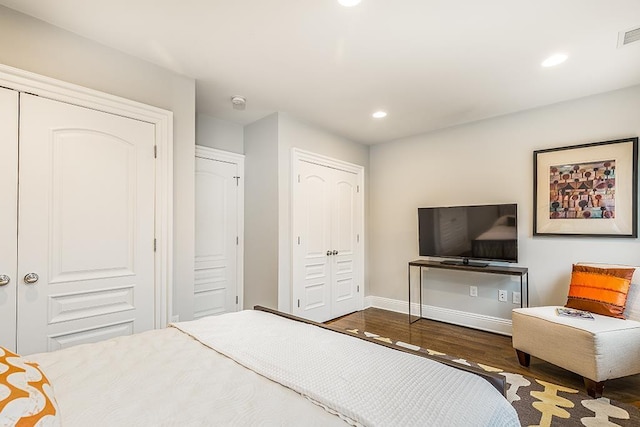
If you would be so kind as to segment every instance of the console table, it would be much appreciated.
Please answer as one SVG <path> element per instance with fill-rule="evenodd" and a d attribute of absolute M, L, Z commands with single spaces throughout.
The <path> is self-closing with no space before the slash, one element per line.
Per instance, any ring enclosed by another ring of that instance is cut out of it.
<path fill-rule="evenodd" d="M 479 266 L 467 264 L 457 264 L 446 262 L 427 260 L 416 260 L 408 263 L 409 313 L 409 322 L 412 323 L 422 318 L 422 296 L 423 268 L 429 268 L 462 271 L 514 276 L 519 276 L 520 280 L 520 292 L 521 298 L 520 303 L 520 307 L 527 307 L 529 302 L 528 287 L 528 268 L 522 267 L 507 267 L 487 265 L 488 266 Z M 419 317 L 412 321 L 411 312 L 411 267 L 418 267 L 420 272 L 419 301 Z"/>

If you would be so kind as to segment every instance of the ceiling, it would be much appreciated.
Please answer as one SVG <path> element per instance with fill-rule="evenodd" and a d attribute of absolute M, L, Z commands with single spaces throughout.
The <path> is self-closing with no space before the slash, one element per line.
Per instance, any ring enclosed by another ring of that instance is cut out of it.
<path fill-rule="evenodd" d="M 245 125 L 278 110 L 342 136 L 367 145 L 640 84 L 640 41 L 618 48 L 618 32 L 640 27 L 640 0 L 455 0 L 364 0 L 356 7 L 346 9 L 333 0 L 0 0 L 1 4 L 197 80 L 197 112 Z M 555 52 L 566 52 L 570 59 L 555 68 L 541 68 L 541 61 Z M 240 94 L 248 99 L 245 111 L 233 110 L 230 97 Z M 371 114 L 381 108 L 389 113 L 385 119 L 372 119 Z"/>

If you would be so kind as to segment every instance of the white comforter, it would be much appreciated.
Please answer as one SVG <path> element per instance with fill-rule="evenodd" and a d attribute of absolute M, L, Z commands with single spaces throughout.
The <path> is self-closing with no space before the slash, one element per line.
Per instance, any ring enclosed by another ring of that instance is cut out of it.
<path fill-rule="evenodd" d="M 205 426 L 284 425 L 317 426 L 346 425 L 334 412 L 351 421 L 372 426 L 519 426 L 516 413 L 503 397 L 484 379 L 431 361 L 309 325 L 291 321 L 263 312 L 246 311 L 177 324 L 175 328 L 169 328 L 28 357 L 40 364 L 52 383 L 64 426 Z"/>
<path fill-rule="evenodd" d="M 252 370 L 292 389 L 340 414 L 350 420 L 366 426 L 520 426 L 516 411 L 499 392 L 485 380 L 475 375 L 423 358 L 401 352 L 372 343 L 259 311 L 245 311 L 222 316 L 205 318 L 194 322 L 179 323 L 174 326 L 193 336 L 201 342 L 226 355 Z"/>

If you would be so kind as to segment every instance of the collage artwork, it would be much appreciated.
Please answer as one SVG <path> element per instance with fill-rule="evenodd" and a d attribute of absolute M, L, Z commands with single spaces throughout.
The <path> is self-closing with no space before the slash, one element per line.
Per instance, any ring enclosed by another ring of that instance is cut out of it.
<path fill-rule="evenodd" d="M 606 219 L 615 218 L 615 160 L 607 160 L 581 164 L 573 164 L 550 167 L 550 219 Z"/>

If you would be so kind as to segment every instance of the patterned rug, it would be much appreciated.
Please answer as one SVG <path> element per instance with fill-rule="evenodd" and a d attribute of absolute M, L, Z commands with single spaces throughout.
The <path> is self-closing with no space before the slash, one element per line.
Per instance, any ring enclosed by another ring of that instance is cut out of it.
<path fill-rule="evenodd" d="M 604 397 L 597 399 L 591 398 L 583 391 L 539 380 L 518 374 L 505 372 L 501 369 L 453 357 L 443 353 L 383 337 L 375 334 L 355 329 L 347 329 L 346 331 L 353 334 L 440 358 L 462 365 L 476 367 L 488 372 L 498 373 L 506 378 L 507 386 L 507 398 L 516 410 L 522 426 L 584 426 L 589 427 L 640 426 L 640 410 L 633 405 L 612 401 Z"/>

